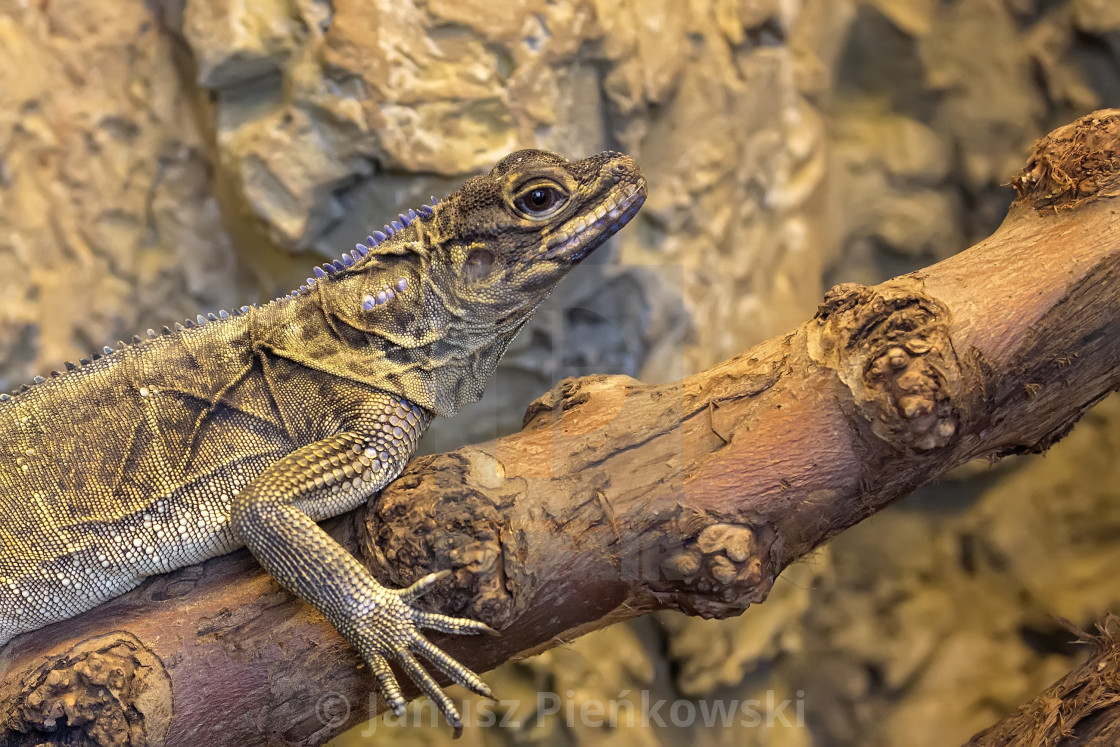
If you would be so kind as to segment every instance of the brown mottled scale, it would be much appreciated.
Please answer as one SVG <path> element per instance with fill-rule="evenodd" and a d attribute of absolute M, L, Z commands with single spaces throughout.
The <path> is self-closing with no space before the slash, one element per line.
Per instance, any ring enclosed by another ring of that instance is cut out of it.
<path fill-rule="evenodd" d="M 490 631 L 483 623 L 419 611 L 411 603 L 442 576 L 434 573 L 405 590 L 387 590 L 314 523 L 358 506 L 400 473 L 434 414 L 448 416 L 479 396 L 511 339 L 564 274 L 635 215 L 645 197 L 644 181 L 633 159 L 609 151 L 575 163 L 542 151 L 519 151 L 502 160 L 489 174 L 471 179 L 445 201 L 406 215 L 341 259 L 318 270 L 297 292 L 267 305 L 142 340 L 0 400 L 0 644 L 14 635 L 79 614 L 137 585 L 144 577 L 188 565 L 245 545 L 278 581 L 317 607 L 364 656 L 390 705 L 399 712 L 405 704 L 388 661 L 395 660 L 458 728 L 456 709 L 413 655 L 421 655 L 458 683 L 487 696 L 485 683 L 423 638 L 420 628 L 463 634 Z"/>
<path fill-rule="evenodd" d="M 264 470 L 301 445 L 320 441 L 337 425 L 337 403 L 349 401 L 386 418 L 370 435 L 371 445 L 386 456 L 364 466 L 357 480 L 339 481 L 303 507 L 316 521 L 353 509 L 395 476 L 411 455 L 430 416 L 396 397 L 349 380 L 321 376 L 288 360 L 254 357 L 249 342 L 253 311 L 248 315 L 140 342 L 62 377 L 50 379 L 2 405 L 5 437 L 0 441 L 0 505 L 5 543 L 0 573 L 0 640 L 59 619 L 78 604 L 84 610 L 133 588 L 146 576 L 206 560 L 242 545 L 230 524 L 231 502 Z M 388 419 L 404 409 L 408 416 L 398 438 Z"/>

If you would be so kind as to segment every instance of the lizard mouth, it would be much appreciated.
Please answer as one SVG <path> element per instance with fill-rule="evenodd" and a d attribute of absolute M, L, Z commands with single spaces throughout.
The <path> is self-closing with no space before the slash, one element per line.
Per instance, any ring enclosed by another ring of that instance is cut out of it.
<path fill-rule="evenodd" d="M 636 215 L 646 198 L 646 185 L 644 177 L 639 177 L 636 183 L 620 186 L 592 212 L 574 219 L 548 240 L 540 257 L 547 259 L 564 258 L 574 263 L 580 261 L 607 239 L 623 227 Z"/>

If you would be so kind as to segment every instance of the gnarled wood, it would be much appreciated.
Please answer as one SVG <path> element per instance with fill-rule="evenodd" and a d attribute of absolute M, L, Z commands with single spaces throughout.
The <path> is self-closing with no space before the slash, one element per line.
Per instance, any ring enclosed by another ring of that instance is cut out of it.
<path fill-rule="evenodd" d="M 1085 747 L 1109 747 L 1120 743 L 1120 618 L 1110 614 L 1099 626 L 1099 634 L 1094 635 L 1071 629 L 1072 634 L 1093 649 L 1089 660 L 1012 714 L 969 740 L 969 747 L 1011 747 L 1028 743 L 1035 747 L 1057 747 L 1061 745 L 1077 745 Z"/>
<path fill-rule="evenodd" d="M 815 318 L 714 368 L 670 385 L 648 386 L 621 376 L 567 380 L 529 408 L 522 433 L 417 461 L 368 509 L 332 523 L 333 532 L 384 580 L 403 585 L 436 568 L 455 568 L 454 578 L 430 602 L 443 611 L 480 618 L 504 632 L 500 639 L 439 639 L 448 652 L 479 671 L 547 648 L 579 634 L 662 607 L 720 618 L 763 600 L 781 569 L 839 532 L 968 459 L 1043 450 L 1067 432 L 1087 409 L 1120 383 L 1120 114 L 1110 110 L 1084 118 L 1041 141 L 1030 164 L 1014 182 L 1020 196 L 997 233 L 963 253 L 927 269 L 871 288 L 847 284 L 830 291 Z M 78 728 L 101 744 L 136 744 L 137 735 L 165 733 L 167 744 L 242 743 L 266 729 L 280 742 L 316 744 L 368 716 L 372 680 L 338 635 L 312 609 L 281 591 L 242 552 L 158 578 L 91 614 L 20 637 L 1 654 L 0 708 L 9 731 L 51 727 L 77 698 L 55 699 L 45 681 L 78 681 L 78 668 L 114 666 L 105 656 L 155 656 L 171 679 L 170 696 L 129 701 L 140 666 L 121 666 L 105 687 L 128 706 Z M 104 637 L 114 634 L 131 647 L 109 647 Z"/>

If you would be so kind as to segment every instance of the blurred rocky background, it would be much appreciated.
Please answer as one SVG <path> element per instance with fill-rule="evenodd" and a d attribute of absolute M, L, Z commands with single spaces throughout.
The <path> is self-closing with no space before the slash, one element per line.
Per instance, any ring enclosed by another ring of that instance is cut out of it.
<path fill-rule="evenodd" d="M 623 372 L 655 383 L 712 365 L 811 316 L 826 286 L 845 281 L 871 283 L 951 255 L 994 230 L 1011 199 L 1008 183 L 1036 137 L 1095 108 L 1120 105 L 1120 3 L 1112 0 L 164 0 L 0 0 L 0 387 L 7 389 L 142 329 L 279 295 L 298 285 L 312 265 L 346 250 L 393 214 L 442 194 L 516 147 L 538 146 L 577 156 L 612 147 L 637 156 L 649 177 L 650 199 L 637 220 L 567 282 L 515 344 L 484 401 L 433 431 L 425 448 L 438 451 L 515 430 L 527 403 L 563 376 Z M 1110 399 L 1045 456 L 970 466 L 863 523 L 784 574 L 769 601 L 737 619 L 717 623 L 664 614 L 603 631 L 486 675 L 503 700 L 492 712 L 473 702 L 467 720 L 506 719 L 505 728 L 469 727 L 463 745 L 946 745 L 959 743 L 1053 681 L 1083 656 L 1055 615 L 1084 628 L 1120 605 L 1120 403 Z M 378 719 L 365 728 L 377 745 L 442 743 L 447 729 L 402 728 Z M 366 743 L 358 730 L 335 741 L 338 746 Z M 418 703 L 413 714 L 426 722 L 432 710 Z"/>

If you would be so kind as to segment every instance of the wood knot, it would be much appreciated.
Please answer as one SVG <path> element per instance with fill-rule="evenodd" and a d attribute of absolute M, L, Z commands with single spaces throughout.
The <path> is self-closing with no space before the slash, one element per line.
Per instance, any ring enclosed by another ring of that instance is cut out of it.
<path fill-rule="evenodd" d="M 366 511 L 359 525 L 359 556 L 378 580 L 391 586 L 404 587 L 435 570 L 452 569 L 453 577 L 425 596 L 422 603 L 446 613 L 476 618 L 500 627 L 514 615 L 515 601 L 506 587 L 509 575 L 505 567 L 500 534 L 504 525 L 495 501 L 501 502 L 505 483 L 500 463 L 481 450 L 469 448 L 454 453 L 431 456 L 410 463 L 400 478 L 389 485 Z M 487 491 L 499 496 L 492 500 Z"/>
<path fill-rule="evenodd" d="M 772 585 L 773 574 L 768 571 L 767 559 L 772 532 L 752 526 L 732 523 L 684 508 L 674 521 L 677 527 L 666 534 L 682 541 L 662 556 L 660 582 L 652 587 L 653 594 L 663 603 L 686 613 L 707 618 L 722 618 L 742 613 L 752 603 L 763 600 Z"/>
<path fill-rule="evenodd" d="M 1031 156 L 1023 170 L 1012 179 L 1011 184 L 1017 193 L 1019 203 L 1028 205 L 1036 209 L 1070 209 L 1099 196 L 1117 196 L 1120 191 L 1120 108 L 1094 112 L 1055 130 L 1036 142 Z"/>
<path fill-rule="evenodd" d="M 924 451 L 948 446 L 959 429 L 965 405 L 958 396 L 962 388 L 960 366 L 949 336 L 950 315 L 945 305 L 925 295 L 917 277 L 904 277 L 875 288 L 849 284 L 831 290 L 817 315 L 818 325 L 809 329 L 807 344 L 811 357 L 819 365 L 834 369 L 848 388 L 875 435 L 899 449 Z"/>
<path fill-rule="evenodd" d="M 2 704 L 10 716 L 4 727 L 26 733 L 49 735 L 52 742 L 78 740 L 85 744 L 118 747 L 161 743 L 170 728 L 172 713 L 171 681 L 160 659 L 137 639 L 129 634 L 119 632 L 79 642 L 60 654 L 52 655 L 38 668 L 24 675 L 18 702 Z M 7 744 L 11 734 L 0 733 L 0 740 Z"/>

